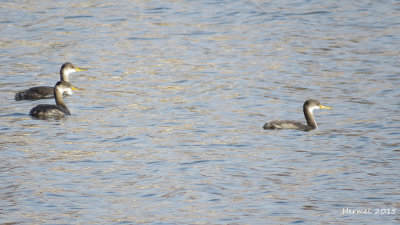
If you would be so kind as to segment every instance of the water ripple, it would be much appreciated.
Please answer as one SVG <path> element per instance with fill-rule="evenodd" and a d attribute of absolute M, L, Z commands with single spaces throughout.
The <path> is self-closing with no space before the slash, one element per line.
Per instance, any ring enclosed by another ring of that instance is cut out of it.
<path fill-rule="evenodd" d="M 399 208 L 399 117 L 398 38 L 399 22 L 398 3 L 394 1 L 353 1 L 347 2 L 317 1 L 133 1 L 120 0 L 115 2 L 79 1 L 2 2 L 0 28 L 1 41 L 0 46 L 2 82 L 0 86 L 0 152 L 3 164 L 0 168 L 0 210 L 3 216 L 0 223 L 60 224 L 266 224 L 314 224 L 398 224 L 398 215 L 344 215 L 343 209 L 390 209 Z M 73 114 L 64 120 L 36 121 L 28 116 L 29 109 L 38 104 L 55 104 L 53 99 L 15 102 L 13 98 L 16 91 L 33 86 L 54 84 L 59 78 L 59 66 L 67 60 L 90 70 L 71 74 L 70 81 L 83 89 L 64 99 Z M 316 98 L 334 109 L 314 111 L 320 129 L 311 132 L 262 130 L 262 124 L 275 119 L 288 119 L 306 122 L 302 110 L 304 99 Z"/>

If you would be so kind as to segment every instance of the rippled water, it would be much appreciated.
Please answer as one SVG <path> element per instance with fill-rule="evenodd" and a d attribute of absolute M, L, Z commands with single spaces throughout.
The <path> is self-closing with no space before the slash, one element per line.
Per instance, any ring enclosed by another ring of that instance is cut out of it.
<path fill-rule="evenodd" d="M 290 224 L 296 223 L 335 224 L 398 224 L 400 220 L 399 162 L 400 156 L 400 33 L 400 1 L 216 1 L 123 1 L 111 3 L 104 1 L 3 1 L 0 7 L 0 74 L 1 78 L 0 91 L 0 154 L 2 161 L 0 168 L 0 223 L 21 224 Z M 17 102 L 13 99 L 15 92 L 33 86 L 55 84 L 61 64 L 69 61 L 90 71 L 73 73 L 70 78 L 73 84 L 84 89 L 65 99 L 73 115 L 64 120 L 54 121 L 34 120 L 27 115 L 36 104 L 51 103 L 55 100 L 25 101 Z M 315 111 L 319 129 L 311 132 L 291 131 L 263 131 L 262 124 L 275 119 L 290 119 L 304 121 L 301 108 L 304 100 L 314 98 L 334 109 Z M 347 214 L 348 210 L 371 209 L 371 214 Z"/>

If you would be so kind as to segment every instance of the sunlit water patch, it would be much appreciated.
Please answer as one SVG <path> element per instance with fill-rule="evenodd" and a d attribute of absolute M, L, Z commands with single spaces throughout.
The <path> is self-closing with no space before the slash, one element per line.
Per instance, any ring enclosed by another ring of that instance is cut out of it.
<path fill-rule="evenodd" d="M 295 224 L 300 223 L 333 224 L 399 224 L 398 163 L 400 150 L 399 83 L 399 3 L 395 1 L 381 2 L 336 2 L 183 1 L 56 2 L 50 1 L 17 3 L 9 1 L 2 3 L 0 25 L 1 42 L 0 129 L 0 152 L 3 162 L 0 168 L 1 223 L 56 224 L 195 224 Z M 52 86 L 58 81 L 60 65 L 68 61 L 90 70 L 71 74 L 71 83 L 83 89 L 64 99 L 72 114 L 67 119 L 43 121 L 29 118 L 29 110 L 37 104 L 55 104 L 53 99 L 34 101 L 14 101 L 14 92 L 38 85 Z M 311 132 L 262 130 L 264 123 L 278 118 L 305 122 L 301 104 L 311 97 L 334 109 L 314 111 L 319 129 Z"/>

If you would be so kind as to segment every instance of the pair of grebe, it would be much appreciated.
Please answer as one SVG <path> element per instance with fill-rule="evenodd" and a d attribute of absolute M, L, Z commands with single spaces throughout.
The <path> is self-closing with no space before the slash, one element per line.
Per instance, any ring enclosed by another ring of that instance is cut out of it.
<path fill-rule="evenodd" d="M 56 83 L 55 88 L 44 86 L 34 87 L 24 91 L 18 92 L 15 96 L 15 100 L 34 100 L 54 97 L 57 105 L 41 104 L 31 109 L 29 115 L 39 119 L 59 119 L 71 114 L 64 102 L 63 95 L 71 95 L 73 90 L 79 90 L 69 83 L 69 74 L 78 71 L 86 71 L 86 69 L 77 67 L 68 62 L 63 64 L 60 70 L 60 81 Z M 314 118 L 313 110 L 318 109 L 330 109 L 332 108 L 321 104 L 318 100 L 308 99 L 303 106 L 303 110 L 307 124 L 303 124 L 299 122 L 286 120 L 277 120 L 266 123 L 263 127 L 263 129 L 293 129 L 307 131 L 313 130 L 318 128 L 317 124 Z"/>
<path fill-rule="evenodd" d="M 86 71 L 86 69 L 80 68 L 68 62 L 63 64 L 60 70 L 60 81 L 56 83 L 54 87 L 45 86 L 41 86 L 33 87 L 29 89 L 16 93 L 15 100 L 36 100 L 50 98 L 54 97 L 55 99 L 56 105 L 46 104 L 42 104 L 38 105 L 30 110 L 29 115 L 38 119 L 59 119 L 63 118 L 67 115 L 70 115 L 70 112 L 65 104 L 63 99 L 63 95 L 71 95 L 73 90 L 80 90 L 69 83 L 69 74 L 78 71 Z"/>

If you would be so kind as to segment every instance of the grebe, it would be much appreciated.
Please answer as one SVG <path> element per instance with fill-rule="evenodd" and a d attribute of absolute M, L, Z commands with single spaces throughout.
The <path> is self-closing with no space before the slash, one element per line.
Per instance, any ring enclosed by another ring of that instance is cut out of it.
<path fill-rule="evenodd" d="M 53 87 L 56 104 L 57 105 L 46 104 L 42 104 L 38 105 L 30 110 L 29 115 L 35 118 L 40 119 L 59 119 L 63 118 L 67 115 L 70 115 L 70 112 L 64 102 L 63 97 L 63 93 L 67 92 L 68 94 L 72 94 L 72 90 L 80 90 L 69 83 L 65 81 L 60 81 L 58 82 L 57 82 L 54 88 Z"/>
<path fill-rule="evenodd" d="M 331 109 L 331 107 L 321 105 L 319 101 L 311 99 L 309 99 L 304 103 L 303 108 L 304 113 L 307 123 L 308 124 L 303 124 L 299 122 L 294 121 L 282 120 L 277 120 L 267 123 L 262 127 L 265 129 L 295 129 L 299 130 L 308 131 L 313 130 L 318 128 L 317 124 L 314 118 L 313 111 L 315 109 Z"/>
<path fill-rule="evenodd" d="M 54 87 L 46 86 L 37 86 L 23 91 L 17 92 L 15 95 L 15 100 L 19 101 L 22 100 L 36 100 L 49 98 L 53 98 L 54 96 L 53 91 Z M 60 70 L 60 80 L 62 81 L 69 82 L 69 74 L 78 71 L 87 71 L 87 69 L 80 68 L 68 62 L 67 62 L 62 65 L 62 66 Z M 69 93 L 65 93 L 63 94 L 67 94 Z"/>

